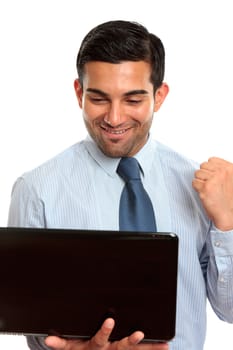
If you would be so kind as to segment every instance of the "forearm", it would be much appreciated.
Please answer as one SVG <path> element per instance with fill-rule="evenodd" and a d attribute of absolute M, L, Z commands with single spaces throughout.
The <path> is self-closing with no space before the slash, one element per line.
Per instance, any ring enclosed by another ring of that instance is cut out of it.
<path fill-rule="evenodd" d="M 219 318 L 225 321 L 233 323 L 233 231 L 223 232 L 217 230 L 213 228 L 210 233 L 210 255 L 206 273 L 207 292 L 209 300 L 215 312 Z"/>

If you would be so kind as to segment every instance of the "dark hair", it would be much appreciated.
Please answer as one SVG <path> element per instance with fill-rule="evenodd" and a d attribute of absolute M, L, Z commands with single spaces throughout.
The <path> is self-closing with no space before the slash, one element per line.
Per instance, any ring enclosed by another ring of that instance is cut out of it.
<path fill-rule="evenodd" d="M 151 33 L 142 25 L 136 22 L 132 22 L 120 20 L 116 20 L 103 23 L 93 28 L 84 38 L 81 44 L 77 58 L 76 66 L 81 86 L 83 81 L 83 77 L 85 70 L 85 64 L 91 61 L 99 61 L 113 63 L 119 63 L 123 61 L 145 61 L 151 64 L 151 80 L 155 91 L 162 83 L 164 78 L 165 62 L 165 52 L 164 47 L 161 41 L 158 37 Z"/>

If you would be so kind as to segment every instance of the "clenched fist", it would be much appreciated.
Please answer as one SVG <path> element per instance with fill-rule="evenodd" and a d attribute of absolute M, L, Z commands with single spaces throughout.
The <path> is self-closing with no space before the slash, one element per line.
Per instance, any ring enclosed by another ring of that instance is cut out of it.
<path fill-rule="evenodd" d="M 219 158 L 213 157 L 208 160 L 208 161 L 201 164 L 200 169 L 195 172 L 195 176 L 193 180 L 193 187 L 199 194 L 200 198 L 208 216 L 219 230 L 225 231 L 233 229 L 233 164 L 225 160 Z"/>

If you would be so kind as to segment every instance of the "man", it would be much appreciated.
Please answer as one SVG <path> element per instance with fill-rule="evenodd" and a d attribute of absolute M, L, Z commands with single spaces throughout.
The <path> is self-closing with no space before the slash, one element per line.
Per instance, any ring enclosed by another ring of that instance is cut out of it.
<path fill-rule="evenodd" d="M 225 321 L 233 323 L 233 164 L 218 158 L 212 158 L 202 164 L 199 168 L 192 162 L 165 146 L 151 139 L 150 132 L 154 112 L 159 110 L 169 91 L 168 85 L 164 82 L 164 49 L 161 40 L 139 24 L 125 21 L 111 21 L 100 25 L 89 32 L 82 42 L 77 59 L 78 79 L 73 83 L 77 97 L 89 135 L 87 139 L 73 146 L 48 162 L 21 177 L 14 186 L 9 216 L 9 225 L 18 226 L 99 229 L 119 230 L 119 204 L 124 182 L 117 173 L 117 168 L 122 157 L 135 157 L 140 165 L 143 184 L 152 201 L 158 231 L 173 231 L 179 236 L 179 270 L 177 304 L 177 320 L 176 337 L 168 344 L 142 344 L 143 333 L 138 331 L 115 343 L 108 342 L 108 338 L 114 326 L 114 320 L 108 318 L 94 337 L 89 341 L 64 340 L 57 337 L 38 338 L 28 337 L 28 343 L 31 349 L 80 350 L 123 350 L 127 349 L 152 350 L 168 349 L 177 350 L 203 350 L 206 327 L 206 297 L 208 297 L 217 315 Z M 56 282 L 63 284 L 63 280 Z"/>

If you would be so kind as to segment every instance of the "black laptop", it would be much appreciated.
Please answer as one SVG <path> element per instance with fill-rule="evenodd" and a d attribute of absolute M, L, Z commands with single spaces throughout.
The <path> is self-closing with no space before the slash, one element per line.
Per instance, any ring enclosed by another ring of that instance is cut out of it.
<path fill-rule="evenodd" d="M 86 339 L 94 335 L 104 320 L 109 317 L 114 318 L 116 324 L 111 336 L 111 340 L 121 339 L 137 330 L 143 331 L 145 335 L 144 341 L 153 342 L 170 341 L 175 335 L 177 275 L 178 247 L 178 237 L 173 233 L 147 233 L 108 231 L 98 231 L 61 229 L 9 228 L 0 228 L 0 333 L 35 335 L 49 335 L 53 334 L 65 337 L 76 337 Z"/>

